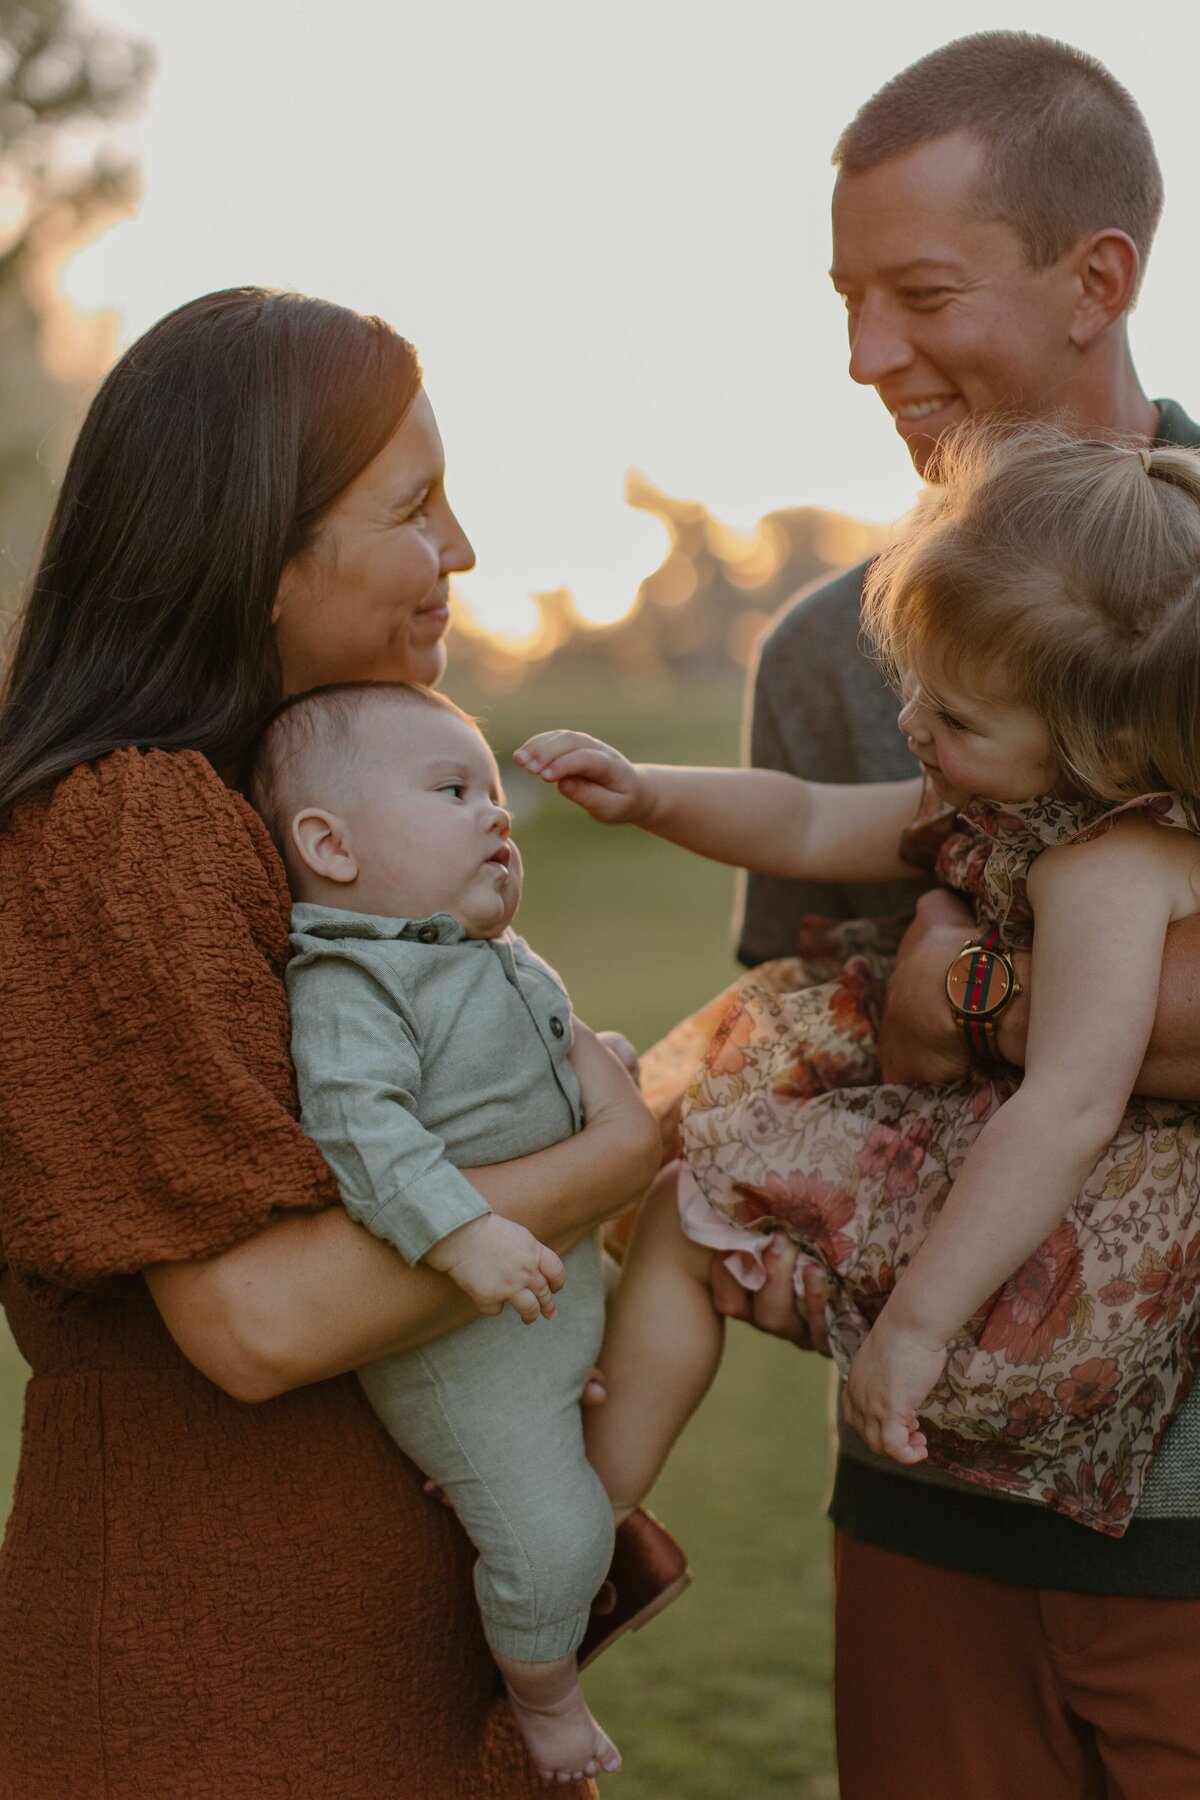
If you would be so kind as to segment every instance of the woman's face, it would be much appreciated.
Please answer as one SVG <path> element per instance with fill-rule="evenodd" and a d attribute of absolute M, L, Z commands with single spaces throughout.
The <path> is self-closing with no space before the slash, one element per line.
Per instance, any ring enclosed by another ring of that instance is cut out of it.
<path fill-rule="evenodd" d="M 448 577 L 474 567 L 474 551 L 446 500 L 444 452 L 432 408 L 422 388 L 390 441 L 345 489 L 324 518 L 313 545 L 284 565 L 272 615 L 286 696 L 339 681 L 386 680 L 436 684 L 445 668 L 444 636 L 449 618 Z"/>

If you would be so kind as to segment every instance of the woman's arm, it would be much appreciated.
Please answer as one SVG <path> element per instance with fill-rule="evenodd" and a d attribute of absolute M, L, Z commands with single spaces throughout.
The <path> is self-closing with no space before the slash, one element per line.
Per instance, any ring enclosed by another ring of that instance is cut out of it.
<path fill-rule="evenodd" d="M 469 1302 L 448 1278 L 419 1265 L 413 1267 L 337 1208 L 313 1215 L 287 1216 L 210 1260 L 161 1264 L 146 1271 L 147 1284 L 168 1329 L 190 1361 L 234 1398 L 258 1402 L 439 1336 L 475 1316 Z M 588 1124 L 582 1133 L 528 1157 L 466 1173 L 490 1205 L 560 1251 L 568 1250 L 599 1223 L 634 1204 L 656 1173 L 660 1157 L 658 1130 L 623 1068 L 586 1027 L 578 1026 L 573 1060 L 583 1089 Z"/>
<path fill-rule="evenodd" d="M 1022 1088 L 984 1126 L 924 1244 L 900 1282 L 850 1373 L 846 1415 L 871 1446 L 910 1461 L 923 1452 L 916 1412 L 944 1366 L 945 1348 L 958 1329 L 1058 1224 L 1118 1126 L 1134 1084 L 1152 1026 L 1165 931 L 1173 915 L 1188 908 L 1197 847 L 1187 838 L 1140 821 L 1130 821 L 1088 844 L 1045 852 L 1031 870 L 1030 891 L 1037 917 L 1027 1072 Z"/>
<path fill-rule="evenodd" d="M 899 856 L 901 835 L 917 816 L 923 780 L 850 785 L 817 784 L 775 770 L 695 768 L 632 764 L 614 749 L 585 734 L 560 730 L 537 735 L 515 752 L 515 760 L 603 823 L 630 823 L 704 857 L 772 877 L 844 881 L 917 879 L 917 872 Z"/>

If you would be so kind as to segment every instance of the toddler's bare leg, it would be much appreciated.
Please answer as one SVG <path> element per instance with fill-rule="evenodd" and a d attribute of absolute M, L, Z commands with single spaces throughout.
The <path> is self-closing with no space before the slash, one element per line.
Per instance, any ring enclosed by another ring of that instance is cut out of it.
<path fill-rule="evenodd" d="M 543 1664 L 521 1662 L 497 1655 L 496 1661 L 506 1685 L 512 1709 L 531 1757 L 544 1780 L 580 1779 L 602 1772 L 614 1772 L 622 1766 L 618 1750 L 590 1714 L 579 1683 L 574 1654 Z"/>
<path fill-rule="evenodd" d="M 724 1323 L 714 1308 L 709 1280 L 713 1252 L 687 1239 L 680 1224 L 676 1200 L 677 1168 L 665 1170 L 643 1201 L 611 1308 L 599 1360 L 609 1395 L 604 1405 L 585 1409 L 585 1438 L 589 1459 L 608 1491 L 618 1524 L 646 1497 L 678 1436 L 709 1387 L 720 1362 Z"/>

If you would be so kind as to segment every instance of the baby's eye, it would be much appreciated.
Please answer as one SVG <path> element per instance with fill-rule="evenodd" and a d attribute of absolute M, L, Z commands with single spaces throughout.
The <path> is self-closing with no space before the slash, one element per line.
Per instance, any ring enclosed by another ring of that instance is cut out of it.
<path fill-rule="evenodd" d="M 461 781 L 450 781 L 440 785 L 438 791 L 449 793 L 456 799 L 464 798 L 466 791 L 466 783 Z"/>
<path fill-rule="evenodd" d="M 963 722 L 950 713 L 940 710 L 937 715 L 938 719 L 949 730 L 953 732 L 964 732 L 967 728 Z"/>

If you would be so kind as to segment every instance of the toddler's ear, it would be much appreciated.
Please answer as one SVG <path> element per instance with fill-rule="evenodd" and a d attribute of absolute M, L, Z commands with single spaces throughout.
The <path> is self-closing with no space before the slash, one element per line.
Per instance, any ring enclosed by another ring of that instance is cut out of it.
<path fill-rule="evenodd" d="M 358 863 L 352 847 L 348 824 L 338 816 L 318 808 L 307 808 L 298 813 L 292 821 L 291 834 L 297 853 L 306 867 L 320 879 L 348 884 L 356 879 L 359 871 Z"/>

